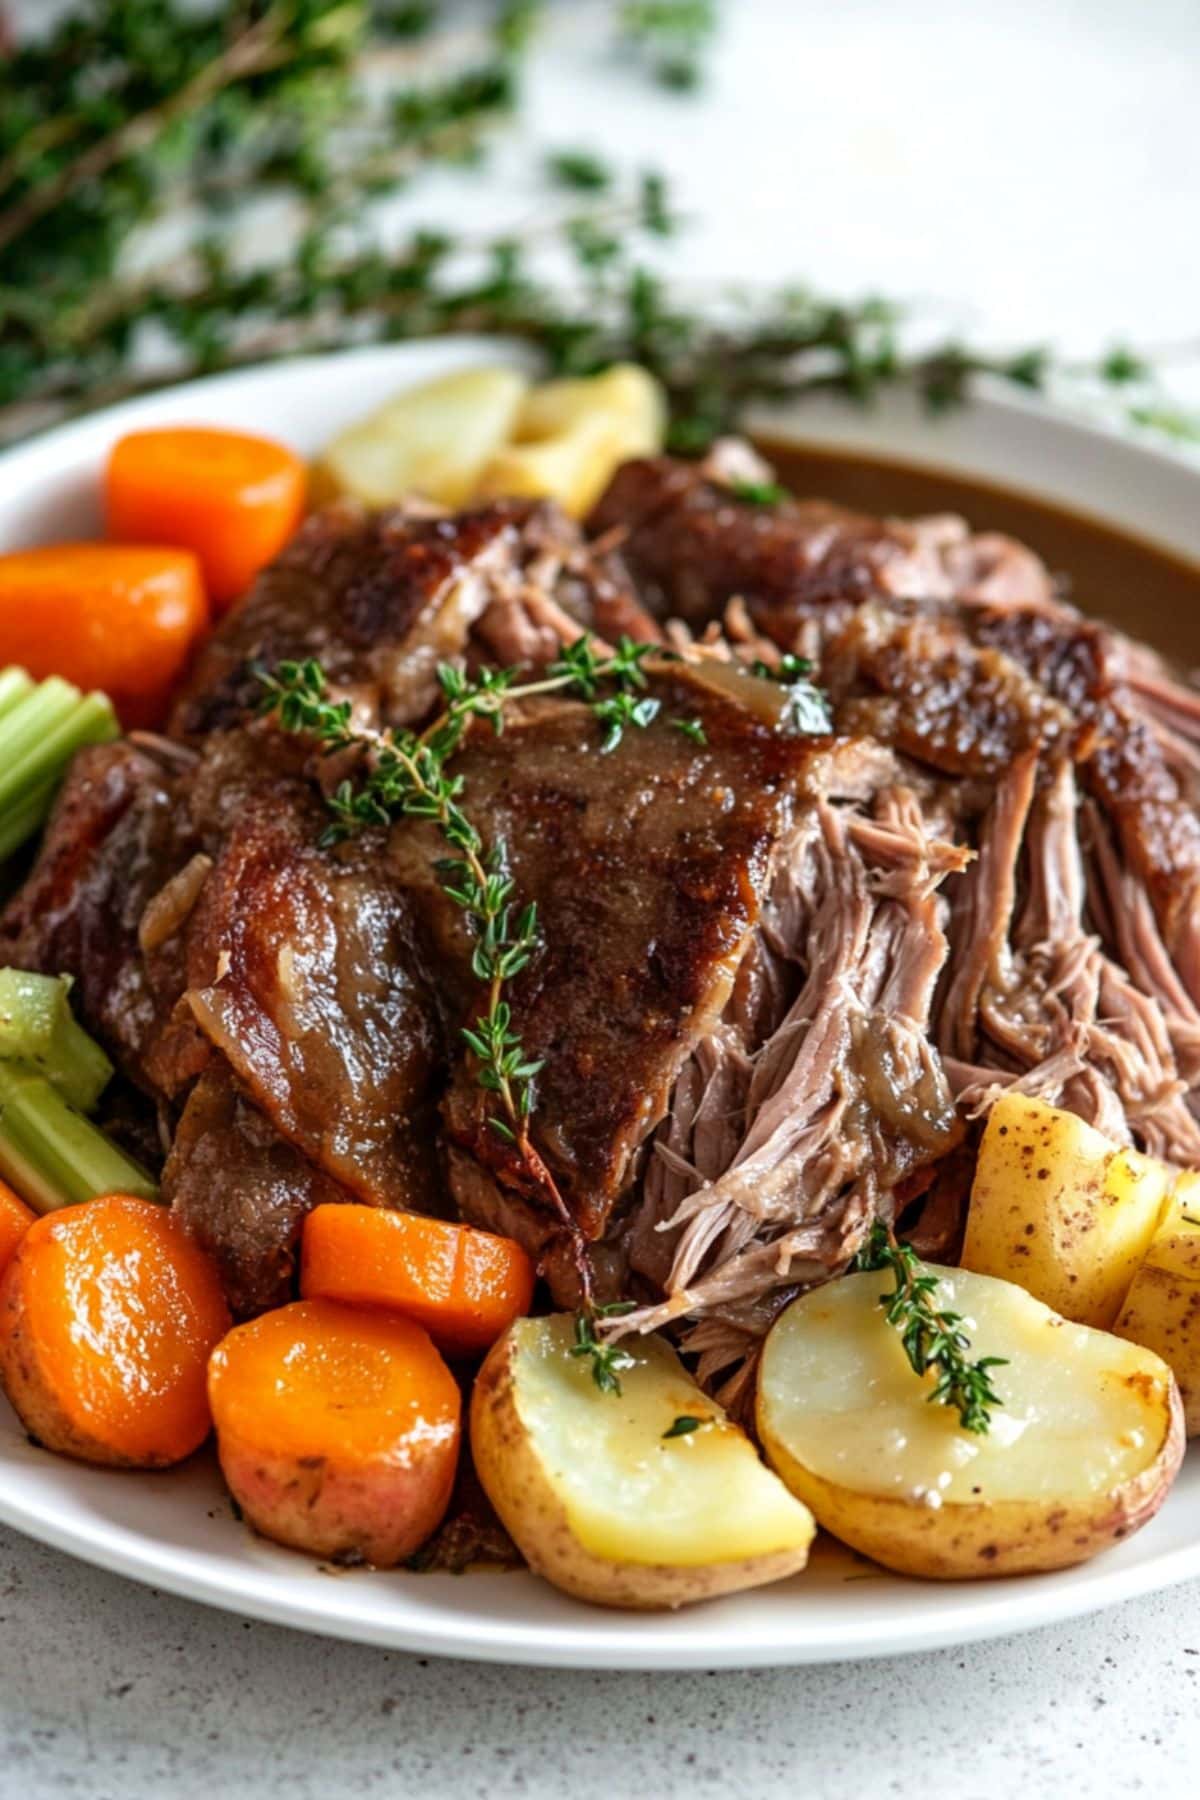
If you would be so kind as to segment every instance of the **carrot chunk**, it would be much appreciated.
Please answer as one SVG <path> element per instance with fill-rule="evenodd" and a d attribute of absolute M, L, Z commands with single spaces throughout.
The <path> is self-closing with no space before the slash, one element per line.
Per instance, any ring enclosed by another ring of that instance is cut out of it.
<path fill-rule="evenodd" d="M 246 590 L 261 568 L 281 550 L 302 517 L 307 481 L 306 465 L 288 449 L 272 440 L 229 430 L 175 427 L 134 432 L 120 439 L 110 454 L 105 481 L 105 506 L 108 536 L 121 541 L 167 543 L 191 550 L 198 557 L 214 610 L 221 611 Z"/>
<path fill-rule="evenodd" d="M 82 1460 L 114 1466 L 158 1467 L 176 1462 L 196 1449 L 211 1429 L 205 1382 L 208 1356 L 231 1323 L 215 1268 L 164 1207 L 138 1197 L 113 1195 L 75 1205 L 37 1219 L 25 1233 L 0 1284 L 0 1379 L 23 1424 L 44 1446 Z"/>
<path fill-rule="evenodd" d="M 0 1276 L 4 1272 L 16 1251 L 17 1247 L 37 1216 L 8 1186 L 0 1181 Z"/>
<path fill-rule="evenodd" d="M 38 679 L 58 674 L 82 689 L 100 689 L 110 697 L 127 726 L 157 723 L 194 644 L 207 625 L 208 615 L 198 563 L 190 553 L 177 549 L 77 543 L 41 547 L 0 555 L 0 664 L 18 664 Z"/>
<path fill-rule="evenodd" d="M 320 1295 L 357 1305 L 387 1307 L 419 1321 L 443 1349 L 451 1353 L 470 1353 L 488 1348 L 515 1318 L 529 1312 L 535 1273 L 527 1253 L 512 1239 L 437 1219 L 357 1205 L 327 1204 L 316 1207 L 306 1218 L 302 1240 L 301 1293 Z"/>
<path fill-rule="evenodd" d="M 315 1555 L 392 1566 L 412 1553 L 434 1530 L 446 1509 L 455 1476 L 460 1434 L 461 1397 L 456 1382 L 426 1333 L 412 1321 L 392 1314 L 353 1310 L 332 1300 L 297 1301 L 236 1327 L 212 1353 L 209 1390 L 221 1465 L 231 1492 L 252 1524 L 266 1537 Z"/>

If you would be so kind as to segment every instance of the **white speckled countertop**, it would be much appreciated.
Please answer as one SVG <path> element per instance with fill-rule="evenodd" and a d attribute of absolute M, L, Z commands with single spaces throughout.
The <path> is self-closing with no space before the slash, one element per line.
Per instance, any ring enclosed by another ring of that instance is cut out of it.
<path fill-rule="evenodd" d="M 958 1800 L 1011 1796 L 1195 1795 L 1200 1767 L 1200 1583 L 1064 1627 L 993 1644 L 861 1666 L 707 1675 L 586 1674 L 439 1663 L 304 1637 L 157 1595 L 0 1531 L 0 1797 L 4 1800 L 182 1800 L 226 1793 L 243 1800 L 339 1800 L 342 1795 L 649 1797 L 718 1793 L 822 1797 L 952 1795 Z M 673 104 L 626 81 L 603 56 L 602 6 L 563 0 L 533 73 L 528 138 L 544 145 L 591 143 L 630 162 L 670 167 L 685 205 L 704 221 L 679 254 L 689 276 L 809 274 L 827 288 L 945 297 L 996 339 L 1047 337 L 1086 353 L 1117 335 L 1156 343 L 1196 335 L 1199 314 L 1200 8 L 1194 0 L 847 0 L 809 7 L 792 0 L 727 0 L 726 46 L 706 96 Z M 442 177 L 408 208 L 427 219 L 439 208 L 467 228 L 487 217 L 527 217 L 538 203 L 512 146 L 480 177 Z M 27 0 L 8 9 L 19 19 L 44 18 L 55 0 Z M 1200 396 L 1196 370 L 1179 387 Z"/>
<path fill-rule="evenodd" d="M 342 1796 L 419 1795 L 422 1800 L 495 1800 L 530 1794 L 586 1800 L 737 1794 L 760 1800 L 836 1800 L 933 1794 L 975 1800 L 1019 1794 L 1105 1800 L 1117 1794 L 1194 1795 L 1200 1746 L 1200 1584 L 1131 1604 L 1075 1625 L 996 1643 L 887 1662 L 733 1674 L 595 1674 L 432 1661 L 301 1636 L 142 1590 L 0 1531 L 0 1790 L 5 1800 L 82 1795 L 87 1800 L 260 1800 L 342 1800 Z"/>

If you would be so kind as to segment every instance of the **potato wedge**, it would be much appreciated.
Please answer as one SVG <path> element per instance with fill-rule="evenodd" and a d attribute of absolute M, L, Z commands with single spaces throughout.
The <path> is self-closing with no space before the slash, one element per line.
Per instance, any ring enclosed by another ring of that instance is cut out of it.
<path fill-rule="evenodd" d="M 861 1553 L 901 1573 L 936 1578 L 997 1576 L 1065 1567 L 1092 1557 L 1144 1525 L 1159 1508 L 1178 1470 L 1184 1450 L 1182 1407 L 1172 1373 L 1154 1353 L 1061 1318 L 1016 1285 L 954 1269 L 933 1269 L 940 1277 L 940 1304 L 968 1319 L 973 1354 L 1008 1358 L 991 1376 L 1006 1405 L 995 1412 L 987 1435 L 965 1433 L 953 1408 L 927 1404 L 934 1379 L 916 1377 L 878 1301 L 890 1278 L 878 1273 L 852 1274 L 803 1295 L 782 1313 L 768 1336 L 760 1368 L 757 1407 L 758 1430 L 769 1460 L 822 1526 Z"/>
<path fill-rule="evenodd" d="M 1011 1092 L 1000 1098 L 991 1109 L 981 1146 L 970 1202 L 962 1258 L 964 1268 L 1016 1282 L 1067 1319 L 1101 1328 L 1110 1328 L 1155 1232 L 1172 1174 L 1164 1165 L 1135 1151 L 1118 1148 L 1075 1115 Z"/>
<path fill-rule="evenodd" d="M 664 398 L 657 382 L 644 370 L 633 365 L 619 365 L 598 376 L 547 382 L 531 389 L 520 410 L 511 442 L 496 452 L 483 471 L 477 489 L 481 496 L 550 497 L 578 518 L 587 513 L 603 491 L 619 463 L 632 457 L 650 454 L 662 448 L 666 414 Z"/>
<path fill-rule="evenodd" d="M 520 373 L 502 366 L 465 369 L 403 391 L 366 418 L 346 429 L 327 446 L 313 469 L 313 496 L 321 500 L 347 494 L 371 506 L 387 505 L 416 492 L 454 509 L 463 506 L 472 497 L 484 467 L 510 436 L 529 383 Z"/>
<path fill-rule="evenodd" d="M 1178 1177 L 1173 1198 L 1137 1272 L 1113 1329 L 1116 1334 L 1155 1351 L 1173 1370 L 1181 1391 L 1187 1436 L 1200 1435 L 1200 1175 L 1188 1173 Z"/>
<path fill-rule="evenodd" d="M 572 1356 L 573 1320 L 569 1315 L 519 1319 L 492 1349 L 476 1380 L 471 1411 L 471 1443 L 476 1469 L 494 1507 L 533 1569 L 569 1593 L 598 1604 L 643 1609 L 673 1607 L 778 1579 L 803 1569 L 815 1528 L 810 1513 L 762 1463 L 747 1437 L 693 1381 L 665 1341 L 649 1337 L 628 1344 L 636 1364 L 621 1375 L 622 1396 L 601 1394 L 584 1362 Z M 697 1430 L 666 1436 L 677 1419 L 699 1419 Z"/>

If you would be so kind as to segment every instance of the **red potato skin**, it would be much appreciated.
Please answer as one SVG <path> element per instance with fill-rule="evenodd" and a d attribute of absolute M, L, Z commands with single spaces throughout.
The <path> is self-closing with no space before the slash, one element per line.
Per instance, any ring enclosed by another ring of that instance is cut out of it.
<path fill-rule="evenodd" d="M 456 1470 L 460 1435 L 458 1427 L 424 1447 L 410 1467 L 378 1462 L 342 1466 L 330 1456 L 270 1456 L 223 1430 L 218 1439 L 219 1459 L 226 1484 L 248 1522 L 263 1536 L 298 1551 L 346 1565 L 367 1564 L 381 1568 L 394 1567 L 412 1555 L 439 1525 L 448 1506 Z"/>

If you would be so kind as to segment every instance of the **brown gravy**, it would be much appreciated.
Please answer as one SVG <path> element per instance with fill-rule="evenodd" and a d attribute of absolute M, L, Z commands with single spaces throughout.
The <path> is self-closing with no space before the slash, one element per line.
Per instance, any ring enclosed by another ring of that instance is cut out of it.
<path fill-rule="evenodd" d="M 799 446 L 772 440 L 761 445 L 783 484 L 800 497 L 823 497 L 866 513 L 905 516 L 943 512 L 962 514 L 975 529 L 1003 531 L 1034 548 L 1055 573 L 1065 577 L 1069 595 L 1082 609 L 1108 619 L 1188 665 L 1200 664 L 1200 564 L 1088 517 L 1004 487 L 934 469 L 817 446 Z"/>

